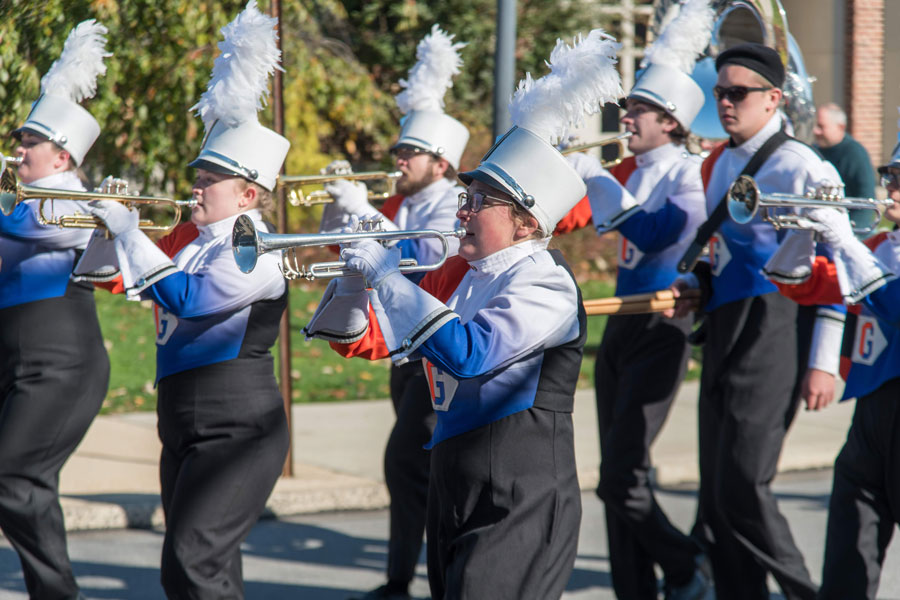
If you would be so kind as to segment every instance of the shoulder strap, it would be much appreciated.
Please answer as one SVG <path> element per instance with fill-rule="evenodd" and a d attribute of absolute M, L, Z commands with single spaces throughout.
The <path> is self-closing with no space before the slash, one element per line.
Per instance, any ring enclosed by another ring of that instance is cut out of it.
<path fill-rule="evenodd" d="M 677 268 L 679 272 L 686 273 L 692 270 L 707 242 L 728 216 L 726 200 L 729 192 L 728 190 L 717 205 L 712 214 L 698 229 L 695 238 L 679 261 Z M 762 145 L 750 159 L 741 174 L 753 176 L 774 151 L 785 142 L 793 138 L 780 129 Z"/>

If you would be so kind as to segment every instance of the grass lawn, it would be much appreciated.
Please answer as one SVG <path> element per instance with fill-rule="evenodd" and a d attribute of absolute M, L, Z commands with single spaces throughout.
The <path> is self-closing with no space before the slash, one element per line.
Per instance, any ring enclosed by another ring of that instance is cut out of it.
<path fill-rule="evenodd" d="M 308 321 L 316 307 L 326 284 L 321 283 L 294 282 L 291 291 L 291 342 L 293 390 L 293 402 L 318 402 L 340 400 L 389 398 L 389 359 L 372 362 L 361 359 L 344 359 L 331 350 L 327 343 L 320 340 L 305 342 L 300 330 Z M 113 296 L 102 290 L 95 293 L 99 316 L 111 363 L 111 381 L 102 412 L 119 412 L 156 409 L 156 392 L 153 386 L 155 370 L 155 333 L 150 302 L 127 302 L 120 296 Z M 589 331 L 578 386 L 591 387 L 594 361 L 607 317 L 590 317 L 588 321 Z M 586 300 L 612 295 L 613 283 L 601 280 L 591 280 L 580 283 Z"/>

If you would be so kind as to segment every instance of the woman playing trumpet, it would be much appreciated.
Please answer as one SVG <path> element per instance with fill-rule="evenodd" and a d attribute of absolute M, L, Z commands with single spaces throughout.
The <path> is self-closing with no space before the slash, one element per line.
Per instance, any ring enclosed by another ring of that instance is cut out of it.
<path fill-rule="evenodd" d="M 612 56 L 616 46 L 597 30 L 573 48 L 558 44 L 553 61 L 568 64 L 565 74 L 594 85 L 577 95 L 577 84 L 553 72 L 547 79 L 521 86 L 510 106 L 515 126 L 486 155 L 477 169 L 459 175 L 468 190 L 460 195 L 457 216 L 467 233 L 460 243 L 458 256 L 424 277 L 419 287 L 398 273 L 400 249 L 387 249 L 373 241 L 362 242 L 342 251 L 348 267 L 362 274 L 372 289 L 367 294 L 361 277 L 344 278 L 332 283 L 306 331 L 309 336 L 332 340 L 334 348 L 346 356 L 389 357 L 398 364 L 421 359 L 437 420 L 430 443 L 431 461 L 427 516 L 428 570 L 432 598 L 558 598 L 565 588 L 574 563 L 581 510 L 576 472 L 571 412 L 586 331 L 579 289 L 559 252 L 547 250 L 550 232 L 586 192 L 580 177 L 549 141 L 581 117 L 582 106 L 598 106 L 620 92 Z"/>
<path fill-rule="evenodd" d="M 61 467 L 80 442 L 101 405 L 108 385 L 109 364 L 96 314 L 92 286 L 69 280 L 76 258 L 87 242 L 91 232 L 42 226 L 38 218 L 38 199 L 20 203 L 8 216 L 0 215 L 0 456 L 0 528 L 20 555 L 27 589 L 31 598 L 75 598 L 79 592 L 67 553 L 63 517 L 58 498 L 58 478 Z M 98 122 L 76 102 L 94 95 L 96 77 L 106 72 L 103 62 L 106 28 L 90 19 L 76 26 L 67 39 L 64 52 L 41 81 L 43 95 L 34 105 L 23 126 L 12 133 L 17 138 L 18 178 L 32 186 L 82 192 L 84 188 L 75 170 L 101 132 Z M 82 208 L 81 202 L 59 201 L 70 209 Z M 83 89 L 73 81 L 91 81 L 90 89 Z"/>
<path fill-rule="evenodd" d="M 246 215 L 264 229 L 261 210 L 270 205 L 272 188 L 289 147 L 289 141 L 258 123 L 255 108 L 251 114 L 240 113 L 240 106 L 255 106 L 264 89 L 243 89 L 244 98 L 234 98 L 233 86 L 214 77 L 196 109 L 203 117 L 208 133 L 203 147 L 191 166 L 197 167 L 191 223 L 181 225 L 155 245 L 138 228 L 138 215 L 116 202 L 98 202 L 90 211 L 102 220 L 112 235 L 126 291 L 130 296 L 153 300 L 157 326 L 157 369 L 159 433 L 162 445 L 160 464 L 161 494 L 166 523 L 161 569 L 162 584 L 169 598 L 243 598 L 240 545 L 257 520 L 282 469 L 289 443 L 287 423 L 269 349 L 276 339 L 279 321 L 286 305 L 286 287 L 276 255 L 263 256 L 251 275 L 240 273 L 231 254 L 231 232 L 238 215 Z M 258 73 L 243 73 L 247 81 L 260 81 L 264 86 L 278 59 L 273 20 L 261 14 L 252 2 L 226 30 L 215 72 L 231 73 L 249 63 L 257 64 Z M 260 48 L 234 45 L 233 39 L 257 39 Z M 226 98 L 215 95 L 216 83 L 231 91 Z M 222 61 L 236 60 L 234 69 L 223 68 Z"/>

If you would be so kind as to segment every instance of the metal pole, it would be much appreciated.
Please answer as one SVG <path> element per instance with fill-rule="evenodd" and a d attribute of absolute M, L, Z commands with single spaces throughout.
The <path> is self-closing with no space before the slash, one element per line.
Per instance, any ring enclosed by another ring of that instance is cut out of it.
<path fill-rule="evenodd" d="M 288 287 L 288 305 L 285 310 L 280 321 L 278 341 L 279 355 L 279 370 L 280 388 L 287 420 L 290 444 L 282 472 L 283 476 L 293 476 L 292 439 L 292 391 L 291 368 L 290 319 L 289 286 Z M 275 69 L 272 95 L 273 117 L 273 128 L 280 135 L 284 135 L 283 79 L 281 71 Z M 285 190 L 282 188 L 277 191 L 277 229 L 279 233 L 286 233 L 287 221 Z M 278 19 L 277 28 L 278 35 L 277 42 L 278 51 L 282 51 L 282 16 L 280 0 L 272 0 L 270 7 L 270 15 Z M 282 165 L 281 173 L 285 174 L 285 166 Z M 282 65 L 285 57 L 282 52 Z"/>
<path fill-rule="evenodd" d="M 495 58 L 495 86 L 494 90 L 493 131 L 495 139 L 506 132 L 511 126 L 511 122 L 508 107 L 509 100 L 514 90 L 515 80 L 515 54 L 517 19 L 517 0 L 497 0 L 497 14 Z"/>

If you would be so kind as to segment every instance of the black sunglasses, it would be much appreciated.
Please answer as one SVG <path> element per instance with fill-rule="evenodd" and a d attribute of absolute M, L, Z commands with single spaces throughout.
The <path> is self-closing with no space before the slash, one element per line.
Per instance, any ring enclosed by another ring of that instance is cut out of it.
<path fill-rule="evenodd" d="M 481 192 L 467 193 L 469 192 L 463 192 L 458 195 L 458 210 L 464 209 L 473 214 L 477 213 L 484 208 L 504 204 L 514 206 L 514 201 L 488 195 Z"/>
<path fill-rule="evenodd" d="M 726 99 L 733 103 L 738 103 L 743 101 L 750 92 L 767 91 L 773 89 L 772 87 L 758 87 L 736 86 L 724 87 L 716 85 L 713 89 L 714 97 L 718 100 Z"/>
<path fill-rule="evenodd" d="M 900 189 L 900 173 L 892 172 L 886 172 L 881 175 L 881 185 L 886 188 Z"/>
<path fill-rule="evenodd" d="M 396 159 L 409 160 L 420 154 L 428 154 L 434 156 L 433 154 L 423 149 L 409 146 L 401 146 L 403 147 L 392 148 L 390 151 L 391 156 Z"/>

